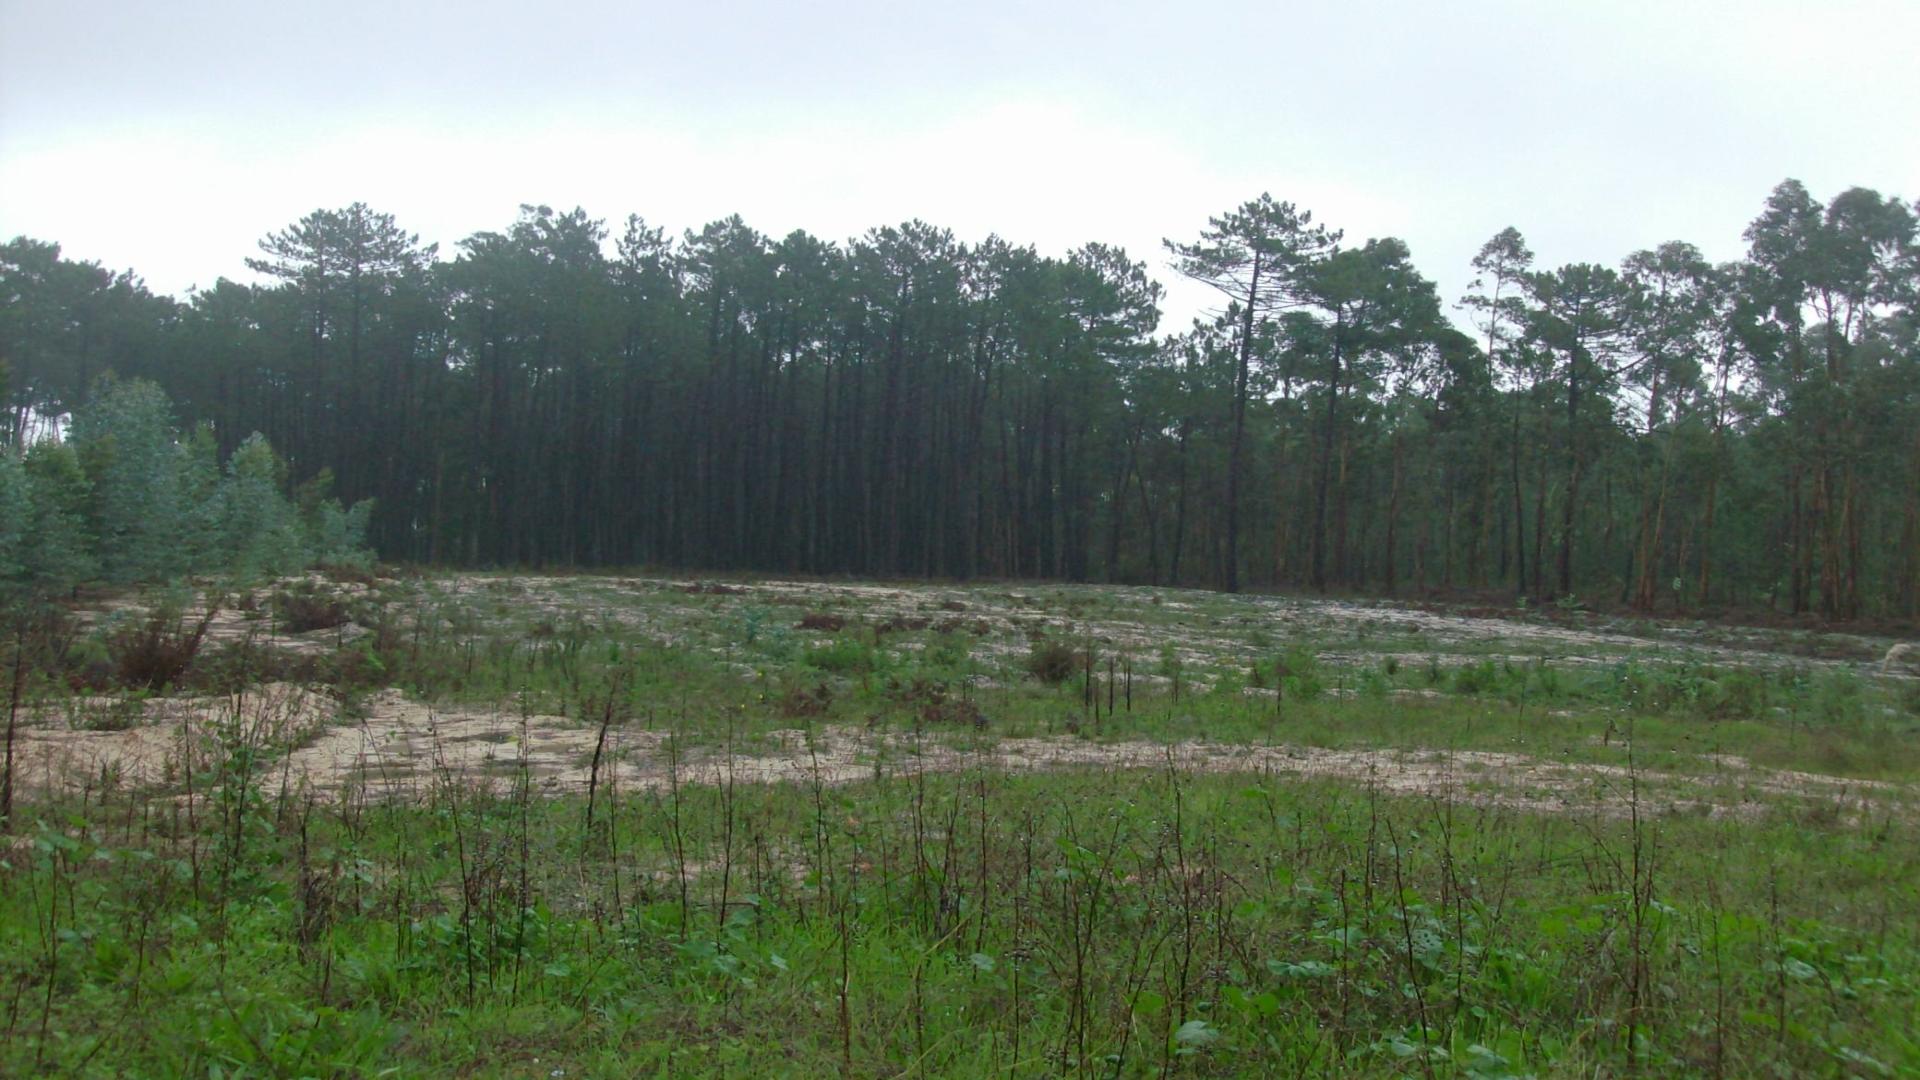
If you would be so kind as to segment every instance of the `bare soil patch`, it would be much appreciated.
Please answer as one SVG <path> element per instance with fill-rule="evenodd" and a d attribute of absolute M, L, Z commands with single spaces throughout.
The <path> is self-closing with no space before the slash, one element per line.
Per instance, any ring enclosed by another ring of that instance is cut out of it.
<path fill-rule="evenodd" d="M 30 712 L 15 738 L 16 780 L 26 791 L 71 792 L 108 785 L 147 787 L 180 784 L 189 771 L 205 770 L 228 743 L 270 748 L 296 745 L 324 730 L 338 713 L 337 701 L 294 684 L 268 682 L 241 695 L 158 698 L 142 702 L 106 697 L 75 697 L 58 708 Z"/>
<path fill-rule="evenodd" d="M 772 731 L 740 753 L 693 746 L 677 757 L 678 783 L 777 783 L 841 785 L 918 772 L 1114 770 L 1234 773 L 1343 781 L 1391 793 L 1545 813 L 1626 813 L 1637 791 L 1642 811 L 1753 816 L 1771 799 L 1817 800 L 1854 814 L 1911 813 L 1920 797 L 1915 786 L 1761 768 L 1731 755 L 1697 759 L 1698 773 L 1584 762 L 1556 761 L 1503 752 L 1238 745 L 1214 742 L 1095 741 L 1065 736 L 1004 738 L 966 748 L 939 739 L 837 726 Z M 375 697 L 360 719 L 315 730 L 332 703 L 293 687 L 276 686 L 256 696 L 246 715 L 262 738 L 277 736 L 299 743 L 272 772 L 325 798 L 351 788 L 375 798 L 422 798 L 443 782 L 509 791 L 523 774 L 536 791 L 555 794 L 586 791 L 600 731 L 565 717 L 431 708 L 390 690 Z M 209 753 L 209 727 L 231 713 L 221 702 L 195 698 L 157 713 L 149 723 L 124 731 L 97 732 L 35 727 L 26 731 L 24 776 L 31 787 L 71 789 L 109 772 L 127 780 L 154 784 L 178 781 L 184 753 Z M 610 727 L 597 781 L 630 790 L 664 790 L 676 780 L 664 732 Z"/>

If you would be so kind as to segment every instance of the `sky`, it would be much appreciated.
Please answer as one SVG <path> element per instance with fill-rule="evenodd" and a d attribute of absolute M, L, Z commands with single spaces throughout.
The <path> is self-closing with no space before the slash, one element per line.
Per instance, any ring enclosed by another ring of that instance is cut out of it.
<path fill-rule="evenodd" d="M 1175 281 L 1160 242 L 1193 239 L 1211 217 L 1267 191 L 1360 241 L 1398 235 L 1450 305 L 1467 289 L 1478 246 L 1509 224 L 1522 230 L 1543 266 L 1588 261 L 1617 265 L 1629 252 L 1682 238 L 1719 261 L 1742 254 L 1741 231 L 1779 180 L 1798 177 L 1822 200 L 1851 185 L 1920 198 L 1920 3 L 1915 0 L 1502 2 L 1160 3 L 617 3 L 154 3 L 0 0 L 0 234 L 60 242 L 67 256 L 138 272 L 154 290 L 183 296 L 222 277 L 254 281 L 244 262 L 262 237 L 314 210 L 364 201 L 451 256 L 464 236 L 510 225 L 521 203 L 584 208 L 616 233 L 629 213 L 676 232 L 734 213 L 774 237 L 798 228 L 835 241 L 917 217 L 972 241 L 994 233 L 1057 255 L 1090 240 L 1122 245 L 1170 288 L 1163 329 L 1176 330 L 1213 301 L 1203 288 Z"/>

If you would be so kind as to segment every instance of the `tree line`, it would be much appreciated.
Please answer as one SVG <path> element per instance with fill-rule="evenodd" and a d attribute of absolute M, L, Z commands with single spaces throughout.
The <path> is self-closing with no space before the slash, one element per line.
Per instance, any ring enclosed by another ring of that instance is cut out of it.
<path fill-rule="evenodd" d="M 348 501 L 372 500 L 366 536 L 386 559 L 457 565 L 621 566 L 941 577 L 1029 577 L 1407 594 L 1449 588 L 1656 608 L 1759 606 L 1836 618 L 1914 615 L 1920 607 L 1920 261 L 1914 205 L 1858 187 L 1821 202 L 1796 180 L 1773 190 L 1746 231 L 1747 256 L 1720 266 L 1683 241 L 1629 254 L 1617 265 L 1538 266 L 1515 228 L 1486 242 L 1468 296 L 1443 299 L 1397 238 L 1352 242 L 1302 208 L 1263 196 L 1223 214 L 1164 252 L 1171 270 L 1217 289 L 1219 307 L 1180 332 L 1159 335 L 1161 291 L 1146 262 L 1097 242 L 1055 258 L 993 236 L 973 244 L 917 220 L 834 244 L 800 231 L 775 240 L 733 216 L 675 237 L 635 216 L 616 230 L 582 212 L 525 206 L 509 228 L 469 236 L 449 258 L 365 204 L 316 212 L 260 241 L 257 286 L 226 280 L 179 300 L 25 237 L 0 247 L 0 434 L 19 459 L 46 436 L 79 438 L 89 400 L 143 381 L 169 399 L 187 436 L 224 458 L 260 434 L 276 447 L 284 494 L 321 476 Z"/>

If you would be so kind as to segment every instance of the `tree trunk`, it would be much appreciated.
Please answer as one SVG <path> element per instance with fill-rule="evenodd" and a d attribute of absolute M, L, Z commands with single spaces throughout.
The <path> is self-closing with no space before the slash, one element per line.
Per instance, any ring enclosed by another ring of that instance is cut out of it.
<path fill-rule="evenodd" d="M 1239 590 L 1238 572 L 1239 495 L 1253 330 L 1263 264 L 1261 252 L 1255 251 L 1242 321 L 1236 365 L 1227 479 L 1224 590 L 1230 594 Z"/>
<path fill-rule="evenodd" d="M 1332 478 L 1340 383 L 1343 364 L 1342 348 L 1343 326 L 1337 323 L 1334 333 L 1334 344 L 1330 352 L 1326 407 L 1324 411 L 1319 472 L 1316 485 L 1313 533 L 1311 540 L 1311 583 L 1316 591 L 1324 592 L 1327 586 L 1326 563 L 1327 519 L 1328 499 Z"/>
<path fill-rule="evenodd" d="M 1392 467 L 1385 547 L 1385 591 L 1390 597 L 1397 593 L 1397 535 L 1400 506 L 1402 471 L 1402 438 L 1397 432 L 1392 439 Z"/>
<path fill-rule="evenodd" d="M 1515 585 L 1517 594 L 1524 595 L 1528 592 L 1525 522 L 1520 453 L 1520 416 L 1517 406 L 1513 414 L 1512 435 L 1510 443 L 1513 517 L 1514 521 Z"/>

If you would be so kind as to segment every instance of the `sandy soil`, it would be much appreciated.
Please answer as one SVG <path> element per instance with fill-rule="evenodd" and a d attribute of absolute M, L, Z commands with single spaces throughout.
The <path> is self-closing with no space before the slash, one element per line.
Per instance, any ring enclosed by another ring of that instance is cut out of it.
<path fill-rule="evenodd" d="M 404 626 L 412 620 L 448 633 L 497 632 L 507 626 L 563 628 L 575 623 L 625 628 L 667 645 L 701 648 L 719 655 L 737 648 L 728 626 L 751 613 L 773 628 L 824 642 L 831 633 L 796 629 L 802 613 L 829 612 L 853 624 L 908 620 L 952 626 L 969 634 L 975 657 L 1017 667 L 1035 635 L 1094 642 L 1102 651 L 1135 657 L 1137 674 L 1169 653 L 1187 667 L 1190 680 L 1210 668 L 1235 667 L 1305 644 L 1330 666 L 1373 666 L 1391 657 L 1404 664 L 1497 662 L 1590 665 L 1622 660 L 1850 670 L 1876 675 L 1892 640 L 1671 622 L 1596 621 L 1596 628 L 1578 628 L 1536 617 L 1511 619 L 1427 610 L 1381 602 L 1253 595 L 1232 597 L 1184 589 L 1098 585 L 920 585 L 771 579 L 720 583 L 649 577 L 455 574 L 431 578 L 382 594 L 398 598 L 390 610 Z M 213 644 L 242 642 L 303 654 L 328 653 L 366 631 L 354 625 L 295 636 L 278 632 L 263 611 L 221 610 L 208 629 Z M 349 600 L 365 599 L 368 587 L 298 578 Z M 87 618 L 138 617 L 138 609 L 115 600 Z M 889 647 L 906 650 L 917 643 L 895 635 Z"/>
<path fill-rule="evenodd" d="M 842 785 L 921 772 L 1127 770 L 1238 773 L 1344 781 L 1388 792 L 1536 812 L 1620 814 L 1630 809 L 1635 779 L 1623 766 L 1546 760 L 1511 753 L 1232 745 L 1203 741 L 1162 744 L 1143 741 L 1097 742 L 1068 737 L 1003 738 L 975 749 L 842 725 L 814 730 L 777 730 L 734 755 L 703 746 L 679 755 L 676 775 L 664 732 L 612 727 L 602 750 L 598 781 L 628 790 L 665 790 L 670 784 L 775 783 Z M 540 793 L 579 792 L 592 781 L 598 730 L 558 716 L 432 709 L 392 691 L 378 695 L 358 720 L 326 726 L 332 702 L 281 683 L 241 702 L 248 737 L 303 743 L 270 769 L 276 781 L 329 798 L 351 788 L 377 799 L 425 797 L 442 782 L 509 791 L 522 772 Z M 185 755 L 213 753 L 213 728 L 234 714 L 225 700 L 191 699 L 133 729 L 105 733 L 32 726 L 22 740 L 23 781 L 28 787 L 76 789 L 109 774 L 125 782 L 175 786 Z M 1920 793 L 1911 786 L 1760 768 L 1735 756 L 1704 758 L 1703 772 L 1686 775 L 1653 767 L 1638 772 L 1642 811 L 1752 816 L 1769 800 L 1794 799 L 1828 803 L 1850 815 L 1914 811 Z"/>
<path fill-rule="evenodd" d="M 845 784 L 915 770 L 1177 769 L 1337 779 L 1402 794 L 1437 796 L 1528 810 L 1622 812 L 1633 780 L 1618 766 L 1555 761 L 1501 753 L 1089 741 L 1072 738 L 1007 738 L 977 751 L 843 727 L 778 732 L 732 756 L 691 749 L 672 772 L 663 733 L 627 728 L 600 732 L 563 717 L 471 709 L 432 709 L 391 690 L 375 696 L 359 718 L 338 723 L 336 702 L 295 685 L 271 684 L 241 698 L 175 698 L 142 703 L 76 697 L 57 712 L 30 716 L 16 747 L 17 775 L 26 790 L 75 790 L 111 782 L 169 788 L 220 751 L 219 735 L 264 747 L 297 747 L 274 764 L 284 781 L 329 795 L 354 786 L 382 799 L 424 796 L 438 782 L 507 786 L 524 772 L 541 791 L 583 790 L 596 774 L 630 789 L 719 781 Z M 1296 641 L 1329 643 L 1318 655 L 1331 665 L 1373 665 L 1392 655 L 1406 665 L 1512 660 L 1599 663 L 1626 657 L 1747 664 L 1876 668 L 1886 645 L 1859 638 L 1857 651 L 1873 661 L 1809 660 L 1791 635 L 1739 637 L 1720 645 L 1679 626 L 1654 627 L 1647 633 L 1573 629 L 1553 623 L 1461 616 L 1386 605 L 1297 598 L 1220 596 L 1169 589 L 1053 586 L 922 586 L 777 580 L 718 584 L 672 579 L 456 575 L 428 580 L 416 618 L 457 618 L 498 627 L 539 619 L 620 624 L 689 647 L 731 650 L 723 624 L 752 609 L 784 630 L 816 610 L 863 621 L 952 619 L 970 628 L 977 655 L 1019 664 L 1034 633 L 1098 642 L 1136 658 L 1136 680 L 1159 679 L 1147 670 L 1166 647 L 1191 666 L 1182 682 L 1196 693 L 1209 685 L 1205 673 L 1248 663 L 1257 631 L 1266 657 Z M 1916 788 L 1762 769 L 1738 759 L 1715 757 L 1689 772 L 1642 771 L 1639 785 L 1656 806 L 1697 813 L 1751 813 L 1758 799 L 1829 800 L 1851 811 L 1914 805 Z M 264 639 L 267 620 L 223 611 L 209 632 L 217 640 Z M 271 642 L 298 650 L 334 649 L 358 629 L 349 627 Z M 827 640 L 830 631 L 790 631 Z"/>
<path fill-rule="evenodd" d="M 1689 661 L 1721 664 L 1874 670 L 1892 642 L 1853 635 L 1822 634 L 1826 649 L 1853 654 L 1853 659 L 1808 656 L 1810 646 L 1789 633 L 1652 622 L 1626 629 L 1584 629 L 1536 619 L 1504 619 L 1440 612 L 1390 604 L 1301 597 L 1240 596 L 1137 586 L 916 586 L 808 581 L 765 580 L 730 584 L 721 601 L 841 611 L 871 619 L 951 612 L 968 621 L 984 620 L 995 633 L 976 647 L 982 654 L 1025 654 L 1025 636 L 1036 631 L 1074 639 L 1090 638 L 1102 645 L 1151 658 L 1170 648 L 1188 667 L 1201 668 L 1254 655 L 1248 637 L 1262 631 L 1281 649 L 1293 642 L 1347 638 L 1367 643 L 1358 650 L 1320 649 L 1320 659 L 1330 664 L 1373 665 L 1392 654 L 1404 663 L 1501 661 L 1530 662 L 1541 657 L 1572 664 L 1609 663 L 1626 656 L 1643 661 Z M 549 594 L 553 578 L 507 578 L 530 601 L 564 607 L 564 601 Z M 619 578 L 625 588 L 685 591 L 685 581 Z M 689 606 L 662 612 L 666 619 L 713 619 L 713 609 Z"/>
<path fill-rule="evenodd" d="M 128 703 L 98 698 L 75 698 L 59 709 L 27 714 L 15 740 L 16 781 L 24 790 L 76 792 L 112 784 L 131 786 L 172 786 L 182 781 L 189 769 L 204 770 L 228 742 L 267 749 L 296 744 L 324 730 L 337 714 L 337 703 L 322 695 L 288 683 L 267 683 L 239 697 L 180 697 Z M 103 724 L 119 730 L 101 730 Z"/>

